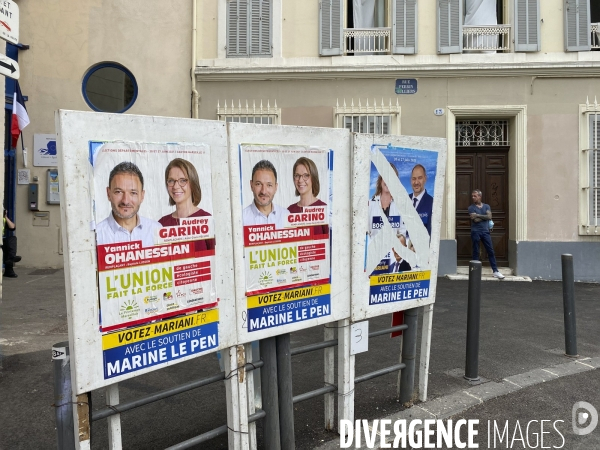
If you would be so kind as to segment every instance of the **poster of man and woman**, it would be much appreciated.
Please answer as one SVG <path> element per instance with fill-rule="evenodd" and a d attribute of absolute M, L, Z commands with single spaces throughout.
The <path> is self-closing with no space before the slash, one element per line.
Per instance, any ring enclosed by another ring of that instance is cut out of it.
<path fill-rule="evenodd" d="M 127 142 L 91 142 L 89 148 L 93 179 L 92 187 L 95 223 L 91 224 L 96 233 L 100 314 L 100 330 L 104 332 L 134 326 L 191 312 L 213 308 L 218 304 L 213 272 L 215 249 L 215 227 L 212 215 L 212 196 L 209 146 L 201 144 L 158 144 Z"/>
<path fill-rule="evenodd" d="M 327 149 L 297 145 L 261 145 L 241 144 L 239 148 L 241 201 L 244 243 L 245 292 L 247 297 L 247 326 L 249 332 L 317 318 L 331 314 L 330 293 L 331 254 L 330 239 L 331 234 L 332 176 L 333 152 Z"/>

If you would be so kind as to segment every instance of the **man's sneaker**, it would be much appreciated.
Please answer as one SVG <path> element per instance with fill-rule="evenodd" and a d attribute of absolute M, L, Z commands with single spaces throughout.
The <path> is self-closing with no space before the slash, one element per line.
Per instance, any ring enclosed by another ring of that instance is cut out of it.
<path fill-rule="evenodd" d="M 500 279 L 504 279 L 506 277 L 498 271 L 497 271 L 493 273 L 493 276 L 496 278 Z"/>

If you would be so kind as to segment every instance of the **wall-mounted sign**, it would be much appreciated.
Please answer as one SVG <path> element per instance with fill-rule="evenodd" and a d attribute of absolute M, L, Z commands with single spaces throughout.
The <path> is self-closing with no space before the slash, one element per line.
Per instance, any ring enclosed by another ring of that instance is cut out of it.
<path fill-rule="evenodd" d="M 396 79 L 395 92 L 397 94 L 413 94 L 417 93 L 417 79 Z"/>
<path fill-rule="evenodd" d="M 28 169 L 19 169 L 18 172 L 17 184 L 22 185 L 28 185 L 30 182 L 30 170 Z"/>
<path fill-rule="evenodd" d="M 0 53 L 0 75 L 4 75 L 14 79 L 19 79 L 20 71 L 18 63 L 14 60 Z"/>
<path fill-rule="evenodd" d="M 34 134 L 34 148 L 33 153 L 34 157 L 33 162 L 33 166 L 49 166 L 54 167 L 58 165 L 58 161 L 56 141 L 56 134 Z"/>
<path fill-rule="evenodd" d="M 3 0 L 0 5 L 0 38 L 17 45 L 19 39 L 19 7 L 14 1 L 8 0 Z"/>

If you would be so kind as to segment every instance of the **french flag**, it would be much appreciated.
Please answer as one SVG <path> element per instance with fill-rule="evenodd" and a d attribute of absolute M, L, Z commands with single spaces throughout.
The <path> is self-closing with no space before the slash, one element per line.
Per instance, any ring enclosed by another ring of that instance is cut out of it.
<path fill-rule="evenodd" d="M 15 82 L 16 86 L 13 99 L 13 107 L 11 125 L 12 144 L 12 148 L 16 148 L 19 137 L 22 131 L 30 122 L 30 120 L 25 106 L 23 97 L 20 88 L 19 83 Z"/>

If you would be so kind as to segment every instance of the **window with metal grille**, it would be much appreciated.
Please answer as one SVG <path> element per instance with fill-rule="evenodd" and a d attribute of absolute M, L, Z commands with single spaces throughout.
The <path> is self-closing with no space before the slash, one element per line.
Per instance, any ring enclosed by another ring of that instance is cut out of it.
<path fill-rule="evenodd" d="M 455 130 L 456 134 L 455 138 L 457 146 L 509 146 L 508 120 L 499 120 L 477 121 L 471 121 L 457 121 Z"/>
<path fill-rule="evenodd" d="M 359 99 L 358 106 L 354 106 L 354 99 L 348 107 L 344 99 L 342 107 L 338 103 L 334 109 L 335 123 L 336 128 L 345 128 L 352 132 L 376 134 L 400 134 L 400 107 L 398 103 L 392 105 L 390 100 L 388 105 L 384 105 L 383 99 L 379 105 L 375 100 L 370 106 L 368 99 L 364 107 Z"/>
<path fill-rule="evenodd" d="M 227 107 L 227 102 L 222 106 L 218 102 L 217 111 L 218 120 L 227 122 L 242 123 L 265 124 L 280 124 L 281 109 L 277 107 L 276 100 L 274 106 L 270 106 L 270 101 L 267 101 L 265 107 L 262 100 L 257 107 L 256 101 L 253 101 L 251 107 L 247 100 L 244 107 L 240 101 L 238 101 L 238 106 L 235 106 L 232 100 L 231 105 Z"/>
<path fill-rule="evenodd" d="M 600 223 L 600 112 L 589 114 L 589 138 L 590 142 L 588 151 L 589 187 L 589 225 L 597 227 Z"/>

